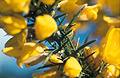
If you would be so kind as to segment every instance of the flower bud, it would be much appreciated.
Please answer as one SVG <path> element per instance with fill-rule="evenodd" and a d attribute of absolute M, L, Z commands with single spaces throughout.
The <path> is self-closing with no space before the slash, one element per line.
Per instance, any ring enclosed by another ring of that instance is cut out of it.
<path fill-rule="evenodd" d="M 71 77 L 78 77 L 82 69 L 81 65 L 79 63 L 74 57 L 70 57 L 66 62 L 64 66 L 64 70 L 65 74 Z"/>
<path fill-rule="evenodd" d="M 35 26 L 34 25 L 35 29 L 35 33 L 37 37 L 39 40 L 43 40 L 49 37 L 56 31 L 57 31 L 57 25 L 54 19 L 49 15 L 46 14 L 42 16 L 38 16 L 36 19 Z"/>
<path fill-rule="evenodd" d="M 74 16 L 77 12 L 78 13 L 79 10 L 84 7 L 84 8 L 77 19 L 78 20 L 83 20 L 84 21 L 92 19 L 94 20 L 97 19 L 98 8 L 101 7 L 101 4 L 97 4 L 92 6 L 87 6 L 87 4 L 83 4 L 85 5 L 81 5 L 76 8 L 74 12 Z"/>
<path fill-rule="evenodd" d="M 21 30 L 26 28 L 27 26 L 27 21 L 23 18 L 25 17 L 20 16 L 16 17 L 12 16 L 3 16 L 1 17 L 0 18 L 0 25 L 2 25 L 2 26 L 6 32 L 7 34 L 11 35 L 15 35 L 21 32 Z"/>
<path fill-rule="evenodd" d="M 54 63 L 63 63 L 63 61 L 59 59 L 61 59 L 61 57 L 59 55 L 55 54 L 54 54 L 50 57 L 50 61 Z"/>

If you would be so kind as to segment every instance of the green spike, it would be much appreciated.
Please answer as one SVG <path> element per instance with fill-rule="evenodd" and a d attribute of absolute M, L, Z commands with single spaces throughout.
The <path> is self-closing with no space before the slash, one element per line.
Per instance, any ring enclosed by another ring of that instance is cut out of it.
<path fill-rule="evenodd" d="M 70 22 L 66 29 L 67 32 L 72 26 L 71 26 L 75 21 L 84 8 L 84 7 L 81 9 L 80 10 L 74 17 Z"/>
<path fill-rule="evenodd" d="M 93 40 L 86 43 L 79 47 L 74 53 L 75 56 L 76 54 L 77 53 L 82 49 L 92 43 L 96 41 L 98 39 L 94 40 Z"/>
<path fill-rule="evenodd" d="M 67 15 L 65 13 L 60 15 L 59 15 L 53 18 L 55 19 L 55 20 L 61 17 Z"/>

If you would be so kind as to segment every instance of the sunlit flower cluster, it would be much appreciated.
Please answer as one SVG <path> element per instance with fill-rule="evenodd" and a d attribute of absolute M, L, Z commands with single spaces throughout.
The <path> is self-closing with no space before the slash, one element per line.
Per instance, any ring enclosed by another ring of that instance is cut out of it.
<path fill-rule="evenodd" d="M 22 68 L 27 67 L 31 67 L 38 64 L 42 62 L 42 65 L 35 69 L 36 70 L 40 70 L 40 69 L 49 67 L 51 69 L 43 71 L 40 73 L 36 73 L 32 74 L 32 78 L 115 78 L 120 77 L 120 7 L 119 9 L 120 1 L 118 0 L 115 1 L 111 0 L 56 0 L 0 0 L 0 28 L 3 29 L 6 33 L 5 37 L 9 35 L 13 37 L 9 39 L 5 44 L 5 46 L 2 52 L 7 55 L 16 59 L 16 62 L 17 66 Z M 80 45 L 79 40 L 81 40 L 81 37 L 77 38 L 76 35 L 80 33 L 79 32 L 83 28 L 87 30 L 91 25 L 94 25 L 96 29 L 91 35 L 91 32 L 85 40 L 86 34 L 84 37 L 85 41 L 81 44 Z M 98 36 L 102 39 L 95 39 L 90 41 L 89 38 L 92 39 L 97 36 Z M 94 44 L 95 41 L 99 41 L 99 43 Z M 88 45 L 91 44 L 90 46 Z"/>

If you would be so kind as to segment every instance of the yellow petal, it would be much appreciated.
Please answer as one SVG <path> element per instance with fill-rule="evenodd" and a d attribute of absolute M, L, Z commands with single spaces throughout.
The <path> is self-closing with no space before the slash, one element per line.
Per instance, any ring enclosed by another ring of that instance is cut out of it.
<path fill-rule="evenodd" d="M 5 15 L 9 15 L 13 13 L 12 8 L 4 1 L 6 0 L 0 0 L 0 14 Z"/>
<path fill-rule="evenodd" d="M 65 74 L 71 77 L 78 77 L 82 69 L 82 68 L 79 63 L 74 57 L 70 57 L 66 62 L 64 68 L 64 70 Z"/>
<path fill-rule="evenodd" d="M 60 9 L 60 12 L 70 14 L 72 14 L 76 8 L 77 7 L 79 6 L 74 2 L 77 2 L 77 0 L 64 0 L 60 2 L 57 7 L 58 8 Z"/>
<path fill-rule="evenodd" d="M 24 19 L 25 18 L 19 15 L 17 16 L 19 17 L 11 16 L 2 16 L 0 19 L 0 25 L 2 25 L 2 26 L 7 33 L 7 34 L 11 35 L 15 35 L 21 32 L 21 30 L 26 28 L 27 24 L 26 20 Z"/>
<path fill-rule="evenodd" d="M 19 49 L 18 47 L 7 47 L 9 48 L 5 48 L 1 51 L 4 51 L 2 52 L 9 56 L 13 57 L 18 58 L 20 57 L 22 53 Z"/>
<path fill-rule="evenodd" d="M 94 55 L 93 53 L 93 57 L 96 58 L 99 54 L 99 47 L 97 45 L 93 45 L 92 48 L 95 53 Z"/>
<path fill-rule="evenodd" d="M 9 43 L 8 41 L 7 46 L 10 46 L 11 45 L 13 46 L 9 47 L 3 49 L 3 53 L 4 53 L 9 56 L 14 57 L 17 59 L 17 65 L 22 67 L 22 64 L 25 63 L 30 63 L 36 60 L 41 56 L 47 55 L 48 54 L 44 53 L 44 49 L 40 46 L 39 45 L 39 44 L 31 42 L 27 43 L 24 43 L 24 44 L 21 50 L 18 46 L 17 44 L 17 46 L 15 45 L 12 45 L 10 41 Z M 13 41 L 13 39 L 9 40 L 12 41 Z"/>
<path fill-rule="evenodd" d="M 12 24 L 13 22 L 13 21 L 11 17 L 8 17 L 2 16 L 0 19 L 1 22 L 8 24 Z"/>
<path fill-rule="evenodd" d="M 119 69 L 118 69 L 113 65 L 109 65 L 107 68 L 107 72 L 112 74 L 109 76 L 113 76 L 114 78 L 114 76 L 117 77 L 119 76 Z"/>
<path fill-rule="evenodd" d="M 115 18 L 111 17 L 103 16 L 104 21 L 106 21 L 110 26 L 113 25 L 116 27 L 119 27 L 120 25 L 120 18 Z"/>
<path fill-rule="evenodd" d="M 26 68 L 27 67 L 30 67 L 39 63 L 45 59 L 47 57 L 44 55 L 42 56 L 41 56 L 37 59 L 29 63 L 25 63 Z"/>
<path fill-rule="evenodd" d="M 16 16 L 2 16 L 0 19 L 0 25 L 1 23 L 4 27 L 8 25 L 9 26 L 13 27 L 14 29 L 14 27 L 19 29 L 23 29 L 27 27 L 27 22 L 23 16 L 16 14 Z"/>
<path fill-rule="evenodd" d="M 5 47 L 13 47 L 14 45 L 18 46 L 17 40 L 17 36 L 14 36 L 6 42 Z"/>
<path fill-rule="evenodd" d="M 25 12 L 27 14 L 29 11 L 29 7 L 31 0 L 5 0 L 6 3 L 9 4 L 9 5 L 12 9 L 13 11 L 18 12 Z"/>
<path fill-rule="evenodd" d="M 84 8 L 83 10 L 77 19 L 78 20 L 83 20 L 84 21 L 92 19 L 94 20 L 98 18 L 97 17 L 98 8 L 101 7 L 101 4 L 97 4 L 92 6 L 87 6 L 87 4 L 83 4 L 85 5 L 81 5 L 76 8 L 74 12 L 74 16 L 81 8 L 85 7 Z"/>
<path fill-rule="evenodd" d="M 35 27 L 35 33 L 37 37 L 39 40 L 43 40 L 51 36 L 57 29 L 57 25 L 54 19 L 49 15 L 42 15 L 44 16 L 39 16 L 36 18 Z"/>
<path fill-rule="evenodd" d="M 98 74 L 96 78 L 118 78 L 119 74 L 120 74 L 119 69 L 115 68 L 117 67 L 113 65 L 108 65 L 107 67 L 102 70 L 101 74 Z"/>
<path fill-rule="evenodd" d="M 49 49 L 47 46 L 42 43 L 40 43 L 40 45 L 44 50 Z M 50 53 L 50 51 L 49 51 L 45 51 L 43 52 Z"/>
<path fill-rule="evenodd" d="M 54 0 L 41 0 L 43 3 L 49 5 L 54 3 L 56 1 Z"/>
<path fill-rule="evenodd" d="M 21 52 L 23 53 L 21 55 L 20 58 L 18 60 L 19 63 L 24 63 L 25 62 L 25 63 L 28 63 L 31 62 L 37 59 L 36 58 L 38 58 L 37 56 L 39 56 L 39 54 L 42 54 L 42 52 L 44 51 L 42 47 L 35 43 L 32 43 L 32 42 L 31 43 L 30 42 L 29 43 L 25 43 L 24 46 L 22 47 L 22 51 Z M 32 61 L 30 60 L 29 59 L 32 58 Z M 32 58 L 32 56 L 34 57 Z M 36 57 L 35 56 L 36 56 Z M 34 59 L 33 58 L 34 58 Z M 27 60 L 28 59 L 28 60 Z M 25 61 L 26 61 L 26 62 Z"/>
<path fill-rule="evenodd" d="M 63 72 L 59 71 L 57 71 L 57 67 L 56 69 L 55 67 L 51 69 L 42 73 L 37 73 L 32 75 L 34 76 L 31 77 L 36 78 L 62 78 L 63 76 L 62 77 Z"/>
<path fill-rule="evenodd" d="M 101 54 L 103 58 L 104 61 L 110 64 L 116 65 L 120 65 L 120 57 L 119 52 L 120 54 L 120 47 L 119 49 L 120 45 L 120 28 L 114 28 L 109 31 L 108 32 L 106 35 L 106 36 L 100 45 L 100 47 L 103 46 L 103 48 L 100 48 L 104 50 L 101 50 Z"/>
<path fill-rule="evenodd" d="M 59 59 L 61 59 L 61 57 L 59 55 L 55 54 L 54 54 L 50 57 L 50 61 L 54 63 L 63 63 L 63 61 Z"/>
<path fill-rule="evenodd" d="M 91 49 L 89 47 L 85 47 L 84 50 L 84 56 L 86 57 L 91 54 L 93 53 Z M 86 61 L 89 63 L 94 59 L 93 55 L 89 57 Z"/>
<path fill-rule="evenodd" d="M 27 33 L 27 29 L 23 29 L 25 30 L 21 30 L 23 31 L 15 36 L 17 37 L 17 42 L 21 49 L 24 44 L 26 40 Z"/>
<path fill-rule="evenodd" d="M 21 29 L 14 27 L 12 26 L 14 25 L 6 25 L 4 29 L 7 34 L 10 35 L 15 35 L 21 32 Z"/>

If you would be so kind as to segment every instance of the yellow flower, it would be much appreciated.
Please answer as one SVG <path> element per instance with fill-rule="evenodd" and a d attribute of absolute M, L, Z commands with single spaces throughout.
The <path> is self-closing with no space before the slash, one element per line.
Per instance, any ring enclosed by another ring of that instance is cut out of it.
<path fill-rule="evenodd" d="M 102 62 L 101 57 L 99 54 L 99 47 L 96 45 L 95 44 L 92 48 L 92 49 L 88 47 L 85 47 L 84 50 L 84 56 L 86 57 L 94 52 L 96 52 L 92 55 L 87 59 L 86 58 L 87 63 L 90 63 L 91 61 L 93 62 L 90 64 L 90 66 L 93 71 L 97 71 L 95 70 L 100 66 L 101 62 Z M 92 61 L 92 60 L 94 59 L 94 61 Z M 93 52 L 92 50 L 93 48 Z"/>
<path fill-rule="evenodd" d="M 110 26 L 120 27 L 120 18 L 116 18 L 104 16 L 103 18 L 105 22 L 106 21 Z"/>
<path fill-rule="evenodd" d="M 36 19 L 35 26 L 35 33 L 37 37 L 39 40 L 43 40 L 49 37 L 56 31 L 57 31 L 57 25 L 54 19 L 49 15 L 46 15 L 46 14 L 42 16 L 38 16 Z"/>
<path fill-rule="evenodd" d="M 93 20 L 97 19 L 98 8 L 101 7 L 101 4 L 97 4 L 92 6 L 87 6 L 87 4 L 83 4 L 85 5 L 81 5 L 76 8 L 74 12 L 74 16 L 77 12 L 78 14 L 78 12 L 81 8 L 85 7 L 77 19 L 78 20 L 84 20 L 82 21 L 93 19 Z"/>
<path fill-rule="evenodd" d="M 118 69 L 113 65 L 109 65 L 107 68 L 108 72 L 112 74 L 110 74 L 108 75 L 118 77 L 120 73 L 119 70 L 120 69 Z"/>
<path fill-rule="evenodd" d="M 70 57 L 66 62 L 64 66 L 64 70 L 65 74 L 71 77 L 78 77 L 82 69 L 81 65 L 79 63 L 74 57 Z"/>
<path fill-rule="evenodd" d="M 104 61 L 110 64 L 115 65 L 120 65 L 120 28 L 117 28 L 111 27 L 108 31 L 106 35 L 102 40 L 100 44 L 100 53 Z"/>
<path fill-rule="evenodd" d="M 13 13 L 11 12 L 13 12 L 11 7 L 4 1 L 6 0 L 0 0 L 0 14 L 4 15 L 11 14 Z"/>
<path fill-rule="evenodd" d="M 5 0 L 6 3 L 11 7 L 14 12 L 24 12 L 26 15 L 29 11 L 29 6 L 31 2 L 31 0 Z M 6 7 L 8 7 L 7 5 Z"/>
<path fill-rule="evenodd" d="M 42 73 L 37 73 L 32 75 L 34 76 L 31 77 L 36 78 L 62 78 L 62 74 L 64 74 L 60 71 L 57 71 L 56 66 L 55 68 L 51 68 L 51 69 Z"/>
<path fill-rule="evenodd" d="M 86 3 L 90 3 L 90 1 L 80 0 L 78 0 L 76 3 L 76 4 L 81 5 Z"/>
<path fill-rule="evenodd" d="M 43 2 L 45 4 L 49 5 L 54 3 L 56 1 L 54 0 L 41 0 L 41 2 Z"/>
<path fill-rule="evenodd" d="M 50 57 L 50 61 L 54 63 L 63 63 L 63 61 L 59 59 L 61 59 L 61 57 L 59 55 L 55 54 L 54 54 Z"/>
<path fill-rule="evenodd" d="M 24 43 L 23 47 L 21 48 L 23 49 L 19 49 L 18 45 L 17 44 L 10 47 L 7 47 L 3 49 L 3 53 L 4 53 L 9 56 L 14 57 L 17 59 L 17 65 L 22 67 L 23 68 L 22 64 L 25 63 L 30 63 L 36 60 L 41 56 L 46 55 L 46 53 L 44 53 L 44 49 L 38 44 L 36 43 L 31 42 L 27 43 Z"/>
<path fill-rule="evenodd" d="M 120 10 L 119 6 L 120 4 L 120 0 L 114 0 L 116 1 L 112 0 L 97 0 L 99 3 L 109 6 L 114 14 L 118 16 L 120 15 Z M 106 6 L 105 5 L 105 7 L 106 7 Z"/>
<path fill-rule="evenodd" d="M 42 43 L 39 43 L 40 45 L 44 50 L 49 49 L 47 46 Z M 46 53 L 50 53 L 50 51 L 43 51 Z"/>
<path fill-rule="evenodd" d="M 17 44 L 19 48 L 22 48 L 25 42 L 26 42 L 27 30 L 28 29 L 25 29 L 23 30 L 19 33 L 14 36 L 10 39 L 9 39 L 5 45 L 5 47 L 9 47 L 13 46 Z"/>
<path fill-rule="evenodd" d="M 3 16 L 1 17 L 0 18 L 0 24 L 4 29 L 7 33 L 7 34 L 12 35 L 13 35 L 17 34 L 21 32 L 21 30 L 26 28 L 27 24 L 26 19 L 25 21 L 24 17 L 20 16 L 16 17 L 12 16 Z"/>
<path fill-rule="evenodd" d="M 41 55 L 40 57 L 33 61 L 29 63 L 24 63 L 25 67 L 30 67 L 35 65 L 43 61 L 46 57 L 46 55 Z"/>
<path fill-rule="evenodd" d="M 77 3 L 76 5 L 77 0 L 64 0 L 60 2 L 57 7 L 58 8 L 61 10 L 59 11 L 63 13 L 72 14 L 73 13 L 76 7 L 78 7 Z"/>
<path fill-rule="evenodd" d="M 41 54 L 39 58 L 29 63 L 24 63 L 26 67 L 30 67 L 39 63 L 45 59 L 47 54 L 51 52 L 48 51 L 43 51 L 45 52 Z M 39 45 L 44 49 L 42 50 L 48 49 L 48 47 L 42 43 L 39 43 Z"/>
<path fill-rule="evenodd" d="M 107 68 L 104 68 L 101 73 L 103 74 L 98 74 L 96 78 L 117 78 L 119 75 L 120 74 L 119 69 L 118 69 L 113 65 L 108 65 Z"/>

